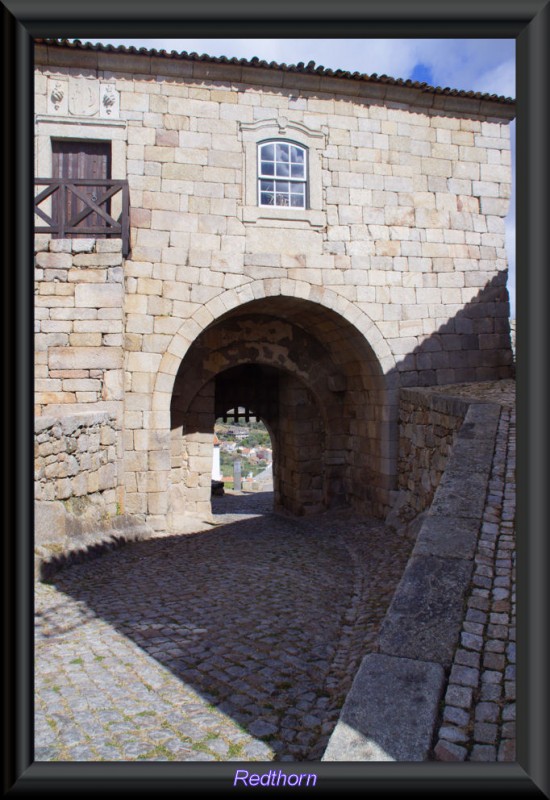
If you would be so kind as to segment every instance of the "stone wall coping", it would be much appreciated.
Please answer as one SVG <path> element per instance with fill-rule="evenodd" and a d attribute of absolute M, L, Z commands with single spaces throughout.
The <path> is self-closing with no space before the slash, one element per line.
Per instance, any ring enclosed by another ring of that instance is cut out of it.
<path fill-rule="evenodd" d="M 465 417 L 471 407 L 476 404 L 482 405 L 487 403 L 480 399 L 459 397 L 454 395 L 435 392 L 429 387 L 402 388 L 400 391 L 401 400 L 407 402 L 414 404 L 421 404 L 436 412 L 462 417 Z"/>
<path fill-rule="evenodd" d="M 444 686 L 444 671 L 440 665 L 374 653 L 365 656 L 348 695 L 338 723 L 323 756 L 321 761 L 421 761 L 426 759 L 430 750 L 434 717 L 437 713 L 439 698 Z"/>
<path fill-rule="evenodd" d="M 469 520 L 471 524 L 469 531 L 476 541 L 480 530 L 501 407 L 493 403 L 468 403 L 468 409 L 426 518 L 421 526 L 413 553 L 395 593 L 380 633 L 380 650 L 390 655 L 436 662 L 445 667 L 450 665 L 458 639 L 462 617 L 462 602 L 469 585 L 473 563 L 472 548 L 451 555 L 448 551 L 449 540 L 454 538 L 454 526 L 439 527 L 444 549 L 439 548 L 438 538 L 434 543 L 433 524 L 440 518 L 447 520 Z M 440 571 L 442 580 L 433 581 L 429 577 Z M 445 585 L 445 575 L 452 575 L 451 587 Z"/>

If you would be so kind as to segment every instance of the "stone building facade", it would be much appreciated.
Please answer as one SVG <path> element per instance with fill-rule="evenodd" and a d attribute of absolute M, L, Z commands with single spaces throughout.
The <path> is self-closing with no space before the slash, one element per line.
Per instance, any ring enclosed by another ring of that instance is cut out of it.
<path fill-rule="evenodd" d="M 261 415 L 273 437 L 275 506 L 297 515 L 347 505 L 383 516 L 398 485 L 398 414 L 400 389 L 510 377 L 512 368 L 504 229 L 511 182 L 509 124 L 516 111 L 512 100 L 315 68 L 79 45 L 38 39 L 35 46 L 36 176 L 52 178 L 60 142 L 91 143 L 108 152 L 109 178 L 128 182 L 130 229 L 128 246 L 120 238 L 36 236 L 36 415 L 56 420 L 105 413 L 109 418 L 108 499 L 119 511 L 144 517 L 155 530 L 176 529 L 188 514 L 209 515 L 214 419 L 238 405 Z M 51 481 L 73 480 L 76 493 L 98 495 L 97 480 L 85 481 L 75 460 L 72 476 L 49 471 Z M 113 196 L 109 212 L 114 219 L 121 209 L 118 196 Z M 52 218 L 51 196 L 41 206 Z"/>

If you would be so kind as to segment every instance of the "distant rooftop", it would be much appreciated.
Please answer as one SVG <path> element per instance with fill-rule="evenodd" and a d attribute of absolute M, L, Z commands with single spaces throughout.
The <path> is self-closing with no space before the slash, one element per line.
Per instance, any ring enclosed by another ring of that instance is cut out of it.
<path fill-rule="evenodd" d="M 358 81 L 374 84 L 383 84 L 414 89 L 430 94 L 457 97 L 509 105 L 515 105 L 515 99 L 493 94 L 454 89 L 449 87 L 435 87 L 423 82 L 393 78 L 387 75 L 367 74 L 342 70 L 334 70 L 316 65 L 314 61 L 288 65 L 284 63 L 268 62 L 255 57 L 251 59 L 229 58 L 225 56 L 215 57 L 204 54 L 171 51 L 102 44 L 95 44 L 78 40 L 43 38 L 35 38 L 34 43 L 50 46 L 77 50 L 161 57 L 167 59 L 230 65 L 242 67 L 267 69 L 275 71 Z"/>

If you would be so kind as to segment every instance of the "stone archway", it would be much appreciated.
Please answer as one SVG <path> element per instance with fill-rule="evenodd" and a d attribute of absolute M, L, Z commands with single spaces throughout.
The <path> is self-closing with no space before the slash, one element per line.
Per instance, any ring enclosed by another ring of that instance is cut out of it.
<path fill-rule="evenodd" d="M 168 526 L 175 531 L 183 516 L 210 514 L 210 484 L 213 428 L 222 384 L 233 391 L 235 400 L 239 397 L 239 376 L 244 368 L 255 368 L 259 385 L 270 379 L 272 398 L 271 408 L 254 409 L 269 425 L 274 435 L 275 462 L 274 467 L 275 507 L 296 514 L 309 514 L 347 505 L 380 515 L 386 510 L 395 479 L 396 423 L 380 363 L 366 338 L 342 316 L 309 300 L 282 296 L 257 299 L 227 311 L 200 332 L 183 356 L 174 380 L 170 406 L 171 456 Z"/>

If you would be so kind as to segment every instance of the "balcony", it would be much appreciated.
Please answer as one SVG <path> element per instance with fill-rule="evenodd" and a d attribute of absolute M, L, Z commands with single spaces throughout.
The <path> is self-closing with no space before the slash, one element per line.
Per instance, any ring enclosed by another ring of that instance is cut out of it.
<path fill-rule="evenodd" d="M 125 258 L 129 253 L 129 190 L 127 181 L 108 179 L 34 178 L 35 189 L 44 186 L 34 197 L 35 233 L 50 233 L 55 238 L 90 237 L 99 238 L 122 238 L 122 251 Z M 41 220 L 46 224 L 38 224 Z"/>

